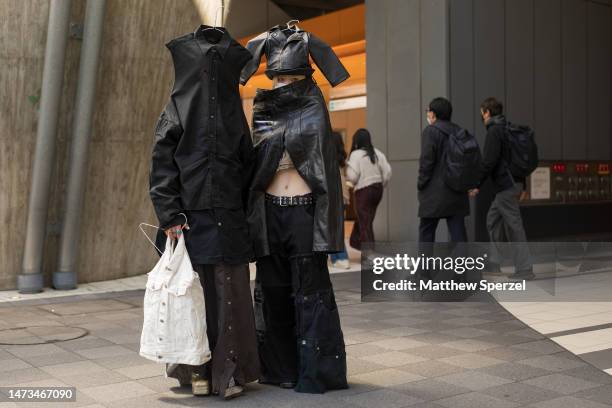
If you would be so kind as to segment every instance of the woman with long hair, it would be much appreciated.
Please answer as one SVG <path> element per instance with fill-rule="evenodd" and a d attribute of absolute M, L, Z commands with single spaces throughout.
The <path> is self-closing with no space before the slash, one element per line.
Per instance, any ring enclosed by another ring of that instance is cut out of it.
<path fill-rule="evenodd" d="M 347 165 L 346 172 L 347 180 L 354 185 L 355 205 L 357 216 L 350 238 L 350 244 L 353 248 L 361 250 L 363 243 L 374 242 L 373 222 L 375 217 L 377 208 L 382 198 L 384 188 L 390 179 L 392 172 L 391 168 L 384 154 L 373 146 L 370 133 L 367 129 L 362 128 L 357 130 L 353 137 L 351 152 Z"/>

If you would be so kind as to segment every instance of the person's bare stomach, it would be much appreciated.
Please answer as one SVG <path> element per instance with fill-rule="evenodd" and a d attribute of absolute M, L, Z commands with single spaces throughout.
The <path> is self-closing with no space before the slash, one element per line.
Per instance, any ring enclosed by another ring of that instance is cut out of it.
<path fill-rule="evenodd" d="M 284 86 L 289 84 L 306 78 L 304 75 L 278 75 L 273 78 L 273 88 L 276 88 Z"/>
<path fill-rule="evenodd" d="M 295 168 L 286 169 L 277 171 L 272 181 L 266 191 L 269 194 L 276 196 L 293 196 L 304 195 L 310 193 L 311 189 L 299 174 Z"/>
<path fill-rule="evenodd" d="M 266 191 L 269 194 L 276 196 L 293 196 L 304 195 L 310 193 L 311 189 L 299 174 L 295 168 L 290 168 L 277 171 Z M 303 75 L 278 75 L 273 80 L 273 87 L 277 88 L 305 78 Z"/>

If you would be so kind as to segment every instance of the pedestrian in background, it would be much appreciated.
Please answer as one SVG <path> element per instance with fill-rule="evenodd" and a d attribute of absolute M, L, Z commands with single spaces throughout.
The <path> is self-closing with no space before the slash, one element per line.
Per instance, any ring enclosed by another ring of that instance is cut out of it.
<path fill-rule="evenodd" d="M 533 165 L 526 163 L 522 166 L 512 162 L 513 158 L 509 137 L 509 124 L 503 114 L 503 104 L 491 97 L 483 101 L 480 108 L 481 117 L 487 130 L 485 141 L 482 170 L 480 184 L 481 186 L 490 176 L 494 186 L 495 196 L 487 215 L 487 229 L 491 240 L 494 245 L 490 259 L 490 270 L 499 272 L 500 266 L 500 249 L 496 243 L 507 241 L 513 244 L 515 272 L 510 278 L 523 279 L 529 280 L 534 278 L 532 262 L 521 215 L 519 203 L 524 193 L 526 180 L 524 176 L 518 174 L 518 170 L 513 174 L 510 170 L 514 168 L 527 167 L 526 174 Z M 470 195 L 476 195 L 479 190 L 474 188 Z M 537 163 L 537 150 L 534 159 Z"/>
<path fill-rule="evenodd" d="M 345 208 L 350 204 L 350 190 L 346 181 L 346 163 L 347 155 L 342 135 L 338 132 L 334 131 L 332 134 L 336 150 L 338 161 L 340 168 L 340 172 L 342 187 L 342 191 L 343 201 Z M 350 263 L 346 249 L 341 252 L 330 254 L 330 259 L 333 267 L 335 268 L 350 269 Z"/>
<path fill-rule="evenodd" d="M 351 152 L 346 169 L 346 179 L 354 186 L 355 198 L 356 220 L 350 238 L 350 244 L 353 248 L 361 250 L 363 243 L 374 242 L 373 222 L 375 218 L 377 208 L 382 198 L 384 188 L 391 178 L 392 170 L 384 154 L 373 146 L 370 133 L 367 129 L 362 128 L 357 130 L 353 137 Z"/>
<path fill-rule="evenodd" d="M 462 129 L 451 121 L 452 113 L 452 104 L 447 99 L 439 97 L 432 100 L 426 110 L 428 125 L 423 131 L 422 136 L 418 180 L 417 184 L 419 207 L 418 214 L 420 218 L 419 237 L 419 242 L 435 242 L 436 229 L 440 220 L 445 218 L 451 242 L 467 242 L 467 236 L 464 219 L 469 213 L 469 200 L 467 191 L 456 191 L 449 187 L 445 180 L 447 162 L 445 160 L 449 138 Z"/>

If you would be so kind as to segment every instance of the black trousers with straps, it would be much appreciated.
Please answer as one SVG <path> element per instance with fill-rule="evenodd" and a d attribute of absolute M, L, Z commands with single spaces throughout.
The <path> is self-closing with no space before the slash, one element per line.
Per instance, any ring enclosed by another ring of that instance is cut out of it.
<path fill-rule="evenodd" d="M 285 207 L 266 201 L 266 218 L 272 255 L 257 259 L 257 275 L 254 295 L 256 327 L 262 375 L 261 382 L 273 383 L 296 382 L 295 392 L 322 393 L 327 390 L 347 388 L 345 347 L 336 303 L 327 265 L 327 255 L 323 253 L 312 253 L 312 245 L 314 204 Z"/>

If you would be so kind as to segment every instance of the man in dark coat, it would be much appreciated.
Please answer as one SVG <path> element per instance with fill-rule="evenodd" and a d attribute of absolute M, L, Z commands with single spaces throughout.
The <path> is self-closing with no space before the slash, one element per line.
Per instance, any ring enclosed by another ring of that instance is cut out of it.
<path fill-rule="evenodd" d="M 446 98 L 434 98 L 427 109 L 427 118 L 429 125 L 423 130 L 421 148 L 418 182 L 417 186 L 418 190 L 419 208 L 418 214 L 420 218 L 419 235 L 419 242 L 434 242 L 436 230 L 440 219 L 446 219 L 451 242 L 467 242 L 467 236 L 464 219 L 469 213 L 469 203 L 468 194 L 456 192 L 447 186 L 444 180 L 445 163 L 443 159 L 449 135 L 456 133 L 460 128 L 455 124 L 451 122 L 452 106 Z"/>
<path fill-rule="evenodd" d="M 507 161 L 508 157 L 507 136 L 506 132 L 507 122 L 503 112 L 503 104 L 494 98 L 487 98 L 481 105 L 480 113 L 487 132 L 485 141 L 480 186 L 490 177 L 495 190 L 495 197 L 489 209 L 487 216 L 487 228 L 492 244 L 489 270 L 494 271 L 500 270 L 501 256 L 501 250 L 496 244 L 500 242 L 511 242 L 514 254 L 515 271 L 509 278 L 530 280 L 534 278 L 533 268 L 529 249 L 521 215 L 519 202 L 523 199 L 525 192 L 525 179 L 511 174 Z M 473 189 L 470 194 L 474 195 L 478 193 L 478 189 Z"/>

